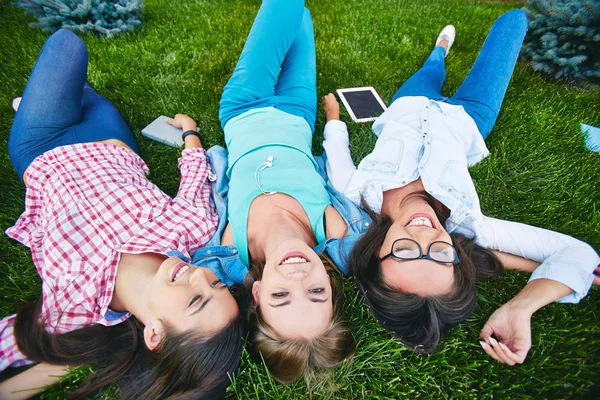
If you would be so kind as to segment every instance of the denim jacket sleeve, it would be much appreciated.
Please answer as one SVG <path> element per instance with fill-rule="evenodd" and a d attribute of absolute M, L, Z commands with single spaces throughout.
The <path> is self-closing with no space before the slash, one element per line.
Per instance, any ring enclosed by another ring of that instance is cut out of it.
<path fill-rule="evenodd" d="M 348 259 L 354 245 L 360 238 L 371 223 L 371 219 L 366 212 L 356 205 L 349 199 L 333 187 L 326 174 L 327 156 L 325 152 L 322 156 L 315 156 L 318 166 L 318 171 L 327 183 L 327 189 L 330 195 L 333 207 L 338 211 L 348 226 L 347 235 L 343 238 L 338 239 L 336 238 L 329 239 L 324 242 L 317 245 L 314 249 L 317 253 L 324 252 L 328 255 L 344 275 L 351 273 L 348 269 Z"/>
<path fill-rule="evenodd" d="M 542 263 L 532 274 L 530 281 L 541 278 L 554 280 L 563 283 L 574 291 L 557 301 L 564 303 L 576 303 L 586 296 L 594 279 L 593 271 L 600 262 L 598 255 L 590 245 L 564 234 L 520 223 L 506 221 L 488 217 L 483 217 L 477 239 L 478 243 L 486 247 L 503 252 L 512 254 Z"/>

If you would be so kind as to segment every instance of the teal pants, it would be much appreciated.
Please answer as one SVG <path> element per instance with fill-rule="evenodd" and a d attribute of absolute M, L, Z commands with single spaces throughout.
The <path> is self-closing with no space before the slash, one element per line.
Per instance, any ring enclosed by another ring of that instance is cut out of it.
<path fill-rule="evenodd" d="M 236 67 L 224 90 L 220 103 L 219 118 L 223 129 L 230 119 L 252 109 L 266 107 L 274 107 L 282 111 L 304 118 L 313 131 L 316 117 L 317 98 L 316 87 L 316 57 L 312 19 L 309 11 L 305 9 L 303 0 L 264 0 L 256 17 Z"/>

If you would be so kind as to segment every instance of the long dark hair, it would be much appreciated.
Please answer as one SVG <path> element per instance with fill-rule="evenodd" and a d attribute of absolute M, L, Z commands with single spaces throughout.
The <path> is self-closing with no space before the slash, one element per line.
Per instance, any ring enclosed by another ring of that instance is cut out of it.
<path fill-rule="evenodd" d="M 48 332 L 39 317 L 42 302 L 19 306 L 14 330 L 19 350 L 32 361 L 71 366 L 94 365 L 96 370 L 71 394 L 69 398 L 84 398 L 102 387 L 117 382 L 121 382 L 121 396 L 125 399 L 211 399 L 223 397 L 230 382 L 230 375 L 234 374 L 239 365 L 246 335 L 245 304 L 239 303 L 241 312 L 225 328 L 210 338 L 190 331 L 178 332 L 166 325 L 165 336 L 157 347 L 151 351 L 146 347 L 143 334 L 144 327 L 133 315 L 122 323 L 109 327 L 97 324 L 65 333 L 55 334 Z M 244 298 L 236 295 L 237 300 Z"/>
<path fill-rule="evenodd" d="M 355 348 L 355 342 L 343 314 L 343 283 L 339 271 L 333 262 L 325 254 L 318 254 L 329 276 L 332 290 L 333 314 L 327 329 L 324 334 L 308 339 L 289 339 L 283 338 L 262 318 L 259 306 L 248 308 L 248 314 L 250 329 L 249 337 L 251 354 L 261 363 L 261 356 L 270 372 L 276 380 L 282 383 L 291 383 L 303 375 L 308 383 L 316 372 L 325 372 L 353 356 Z M 246 277 L 245 283 L 247 291 L 251 293 L 251 286 L 254 281 L 261 279 L 264 267 L 263 263 L 253 262 L 251 271 Z"/>
<path fill-rule="evenodd" d="M 450 293 L 444 295 L 425 297 L 401 291 L 390 286 L 384 280 L 378 253 L 393 222 L 388 216 L 376 214 L 363 199 L 362 206 L 373 220 L 368 229 L 354 247 L 350 255 L 349 268 L 373 315 L 380 325 L 389 331 L 411 350 L 421 353 L 433 353 L 444 334 L 453 326 L 471 315 L 476 305 L 476 279 L 500 275 L 503 271 L 503 265 L 491 251 L 476 244 L 474 239 L 455 233 L 450 234 L 452 242 L 458 253 L 460 261 L 454 268 L 454 284 Z M 432 207 L 441 223 L 445 225 L 446 219 L 438 209 L 433 198 L 427 192 L 419 193 L 424 196 Z"/>

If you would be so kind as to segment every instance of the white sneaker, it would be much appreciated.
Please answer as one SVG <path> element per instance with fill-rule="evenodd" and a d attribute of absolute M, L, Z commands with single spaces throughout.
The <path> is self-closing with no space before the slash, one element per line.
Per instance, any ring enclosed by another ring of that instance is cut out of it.
<path fill-rule="evenodd" d="M 14 112 L 18 111 L 18 109 L 22 99 L 22 97 L 17 97 L 13 99 L 12 104 L 12 108 L 16 111 Z"/>
<path fill-rule="evenodd" d="M 436 48 L 440 42 L 447 39 L 448 43 L 448 47 L 445 51 L 445 57 L 447 56 L 452 45 L 455 39 L 456 34 L 455 27 L 452 25 L 446 25 L 440 33 L 436 41 Z"/>

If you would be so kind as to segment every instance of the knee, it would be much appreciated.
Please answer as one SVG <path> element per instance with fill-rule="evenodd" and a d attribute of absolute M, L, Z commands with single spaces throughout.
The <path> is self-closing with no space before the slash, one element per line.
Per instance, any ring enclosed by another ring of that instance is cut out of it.
<path fill-rule="evenodd" d="M 55 47 L 59 49 L 63 52 L 74 55 L 81 54 L 87 55 L 87 50 L 85 45 L 81 39 L 77 35 L 71 31 L 67 29 L 61 29 L 56 32 L 50 36 L 46 42 L 45 47 L 50 46 Z"/>
<path fill-rule="evenodd" d="M 526 32 L 528 28 L 528 20 L 525 12 L 521 9 L 515 9 L 505 13 L 497 20 L 496 24 L 500 24 L 507 25 L 508 29 L 518 32 L 518 31 L 522 31 Z"/>

